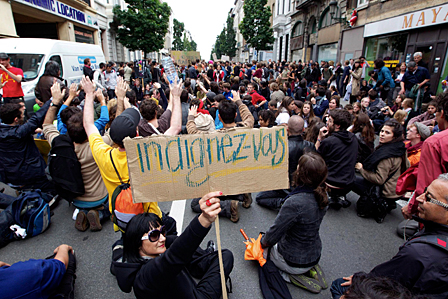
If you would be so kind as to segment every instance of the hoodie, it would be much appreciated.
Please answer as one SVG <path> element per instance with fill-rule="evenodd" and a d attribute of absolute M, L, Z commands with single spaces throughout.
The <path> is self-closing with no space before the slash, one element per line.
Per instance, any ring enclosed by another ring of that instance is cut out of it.
<path fill-rule="evenodd" d="M 333 132 L 328 138 L 324 139 L 318 149 L 318 152 L 325 161 L 328 169 L 327 183 L 333 186 L 344 188 L 349 188 L 349 185 L 353 183 L 355 179 L 355 165 L 357 160 L 358 150 L 358 141 L 354 134 L 348 131 L 345 130 L 341 131 Z"/>
<path fill-rule="evenodd" d="M 167 248 L 166 252 L 155 258 L 147 260 L 141 263 L 125 263 L 117 261 L 112 261 L 119 287 L 123 291 L 129 293 L 133 287 L 136 298 L 183 298 L 187 299 L 199 297 L 196 287 L 196 283 L 188 272 L 187 268 L 191 260 L 193 255 L 211 228 L 205 228 L 199 223 L 198 216 L 193 219 L 189 225 L 181 235 L 175 239 L 167 238 L 166 244 Z"/>

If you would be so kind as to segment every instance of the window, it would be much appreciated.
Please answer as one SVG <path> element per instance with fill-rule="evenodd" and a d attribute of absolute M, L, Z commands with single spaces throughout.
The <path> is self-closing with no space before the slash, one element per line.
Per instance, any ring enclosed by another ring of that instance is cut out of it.
<path fill-rule="evenodd" d="M 296 37 L 302 35 L 303 33 L 303 23 L 299 21 L 299 22 L 296 23 L 293 29 L 292 33 L 292 37 Z"/>
<path fill-rule="evenodd" d="M 359 7 L 363 7 L 368 5 L 368 0 L 357 0 L 357 5 L 358 9 Z"/>
<path fill-rule="evenodd" d="M 56 55 L 52 56 L 49 60 L 57 62 L 59 64 L 60 72 L 60 76 L 62 79 L 63 75 L 63 71 L 61 57 L 59 55 Z"/>
<path fill-rule="evenodd" d="M 337 18 L 340 18 L 340 11 L 339 7 L 336 7 L 335 13 L 332 20 L 329 8 L 328 6 L 322 13 L 319 23 L 319 29 L 324 28 L 331 25 L 335 24 L 338 21 L 334 20 Z"/>
<path fill-rule="evenodd" d="M 310 34 L 312 34 L 316 33 L 316 18 L 313 16 L 312 16 L 309 21 L 308 28 Z"/>

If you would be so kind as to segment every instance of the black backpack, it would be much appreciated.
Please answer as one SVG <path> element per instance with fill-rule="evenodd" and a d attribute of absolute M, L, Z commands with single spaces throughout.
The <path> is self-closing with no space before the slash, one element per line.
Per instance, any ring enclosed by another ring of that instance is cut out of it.
<path fill-rule="evenodd" d="M 48 168 L 58 194 L 63 198 L 70 202 L 72 202 L 75 198 L 83 195 L 85 191 L 81 170 L 81 165 L 75 152 L 73 143 L 67 134 L 62 134 L 52 140 L 51 148 L 48 159 Z"/>

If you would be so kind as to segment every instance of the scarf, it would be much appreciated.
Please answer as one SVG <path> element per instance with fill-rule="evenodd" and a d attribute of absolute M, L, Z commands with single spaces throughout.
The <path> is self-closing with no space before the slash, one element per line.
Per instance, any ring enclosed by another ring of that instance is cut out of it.
<path fill-rule="evenodd" d="M 406 144 L 406 148 L 408 153 L 408 157 L 411 154 L 418 152 L 421 148 L 423 144 L 423 141 L 420 142 L 413 146 L 412 147 L 411 142 L 409 142 Z"/>
<path fill-rule="evenodd" d="M 210 114 L 208 110 L 203 109 L 204 104 L 203 103 L 201 100 L 198 108 L 197 111 L 199 113 L 206 114 Z"/>
<path fill-rule="evenodd" d="M 366 159 L 363 164 L 363 168 L 368 171 L 372 171 L 372 172 L 376 170 L 379 162 L 385 159 L 393 157 L 401 157 L 406 154 L 406 149 L 405 145 L 401 140 L 396 142 L 392 142 L 384 144 L 380 146 L 370 155 Z"/>

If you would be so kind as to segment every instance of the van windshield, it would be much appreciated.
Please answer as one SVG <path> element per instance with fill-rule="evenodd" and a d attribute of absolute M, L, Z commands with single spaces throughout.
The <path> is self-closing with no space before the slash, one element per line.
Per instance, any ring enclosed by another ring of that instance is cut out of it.
<path fill-rule="evenodd" d="M 42 54 L 11 54 L 7 53 L 10 58 L 10 64 L 15 67 L 22 69 L 24 74 L 24 81 L 30 81 L 34 79 L 38 76 L 41 65 L 44 55 Z"/>

